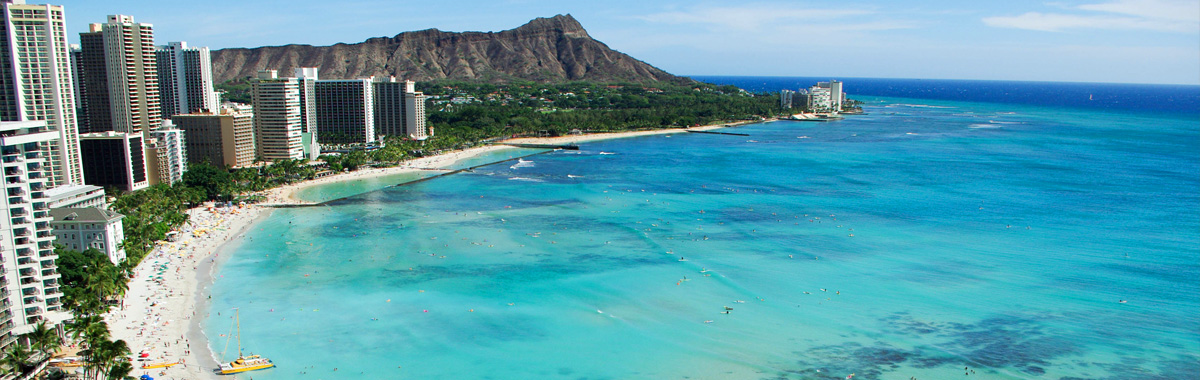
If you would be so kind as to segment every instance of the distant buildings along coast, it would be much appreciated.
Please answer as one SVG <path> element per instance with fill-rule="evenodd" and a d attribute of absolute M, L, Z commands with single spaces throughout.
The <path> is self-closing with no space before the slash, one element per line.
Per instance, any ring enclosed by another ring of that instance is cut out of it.
<path fill-rule="evenodd" d="M 780 106 L 784 109 L 798 109 L 802 112 L 791 117 L 796 120 L 825 120 L 838 117 L 840 113 L 861 113 L 861 107 L 857 106 L 856 102 L 847 100 L 846 94 L 843 90 L 843 82 L 835 80 L 820 82 L 808 88 L 797 91 L 786 89 L 780 90 Z"/>

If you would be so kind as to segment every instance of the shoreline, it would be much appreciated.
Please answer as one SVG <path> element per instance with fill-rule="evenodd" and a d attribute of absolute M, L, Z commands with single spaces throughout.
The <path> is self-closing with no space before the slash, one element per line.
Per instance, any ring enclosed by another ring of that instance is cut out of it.
<path fill-rule="evenodd" d="M 219 360 L 210 347 L 211 339 L 204 333 L 202 320 L 206 320 L 212 305 L 207 301 L 216 278 L 216 270 L 232 253 L 247 231 L 268 218 L 274 209 L 270 204 L 301 204 L 313 202 L 299 199 L 297 193 L 310 187 L 352 180 L 423 171 L 441 171 L 457 162 L 484 154 L 515 147 L 496 144 L 455 151 L 408 161 L 396 167 L 363 170 L 336 174 L 268 190 L 263 205 L 248 205 L 244 207 L 212 208 L 199 207 L 188 210 L 189 222 L 182 228 L 177 242 L 161 242 L 138 265 L 129 281 L 130 287 L 121 306 L 105 314 L 113 338 L 125 340 L 136 357 L 143 352 L 150 354 L 148 358 L 134 363 L 133 376 L 145 374 L 164 378 L 217 379 L 221 377 L 212 372 Z M 569 144 L 635 137 L 682 133 L 692 130 L 701 131 L 759 123 L 765 121 L 743 121 L 695 127 L 562 136 L 506 139 L 502 143 L 549 144 Z M 142 363 L 172 362 L 183 360 L 179 366 L 146 370 L 141 368 Z M 220 253 L 230 253 L 221 258 Z M 175 273 L 166 273 L 173 268 Z"/>
<path fill-rule="evenodd" d="M 559 145 L 573 144 L 616 139 L 682 133 L 689 131 L 707 131 L 716 129 L 768 122 L 778 120 L 773 118 L 764 120 L 754 120 L 715 124 L 689 128 L 675 128 L 635 131 L 598 133 L 552 137 L 524 137 L 501 140 L 494 144 L 449 152 L 438 155 L 411 160 L 395 167 L 367 169 L 344 173 L 340 173 L 326 177 L 283 186 L 266 191 L 263 204 L 307 204 L 325 200 L 305 200 L 298 197 L 298 193 L 310 187 L 356 179 L 362 179 L 424 171 L 446 171 L 446 167 L 460 161 L 495 151 L 516 148 L 502 144 L 509 143 Z"/>

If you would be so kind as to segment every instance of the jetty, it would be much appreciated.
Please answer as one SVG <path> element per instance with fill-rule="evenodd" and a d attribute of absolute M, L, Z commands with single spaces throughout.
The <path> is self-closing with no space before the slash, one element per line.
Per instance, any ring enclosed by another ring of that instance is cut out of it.
<path fill-rule="evenodd" d="M 704 131 L 690 130 L 685 131 L 689 133 L 712 134 L 722 135 L 745 136 L 751 136 L 748 134 L 738 133 L 724 132 Z"/>
<path fill-rule="evenodd" d="M 535 144 L 513 143 L 509 143 L 500 142 L 492 144 L 499 145 L 504 145 L 522 148 L 549 149 L 577 150 L 579 150 L 579 146 L 574 144 L 556 145 L 558 144 Z"/>

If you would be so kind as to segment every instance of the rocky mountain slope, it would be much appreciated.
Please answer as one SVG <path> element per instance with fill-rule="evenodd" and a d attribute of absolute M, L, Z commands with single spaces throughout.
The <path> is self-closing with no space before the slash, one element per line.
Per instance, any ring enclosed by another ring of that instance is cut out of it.
<path fill-rule="evenodd" d="M 541 82 L 577 81 L 686 82 L 686 78 L 677 77 L 625 54 L 611 49 L 603 43 L 591 38 L 583 27 L 571 15 L 558 15 L 551 18 L 538 18 L 518 28 L 499 32 L 445 32 L 434 29 L 402 33 L 390 38 L 372 38 L 360 43 L 328 46 L 293 45 L 270 47 L 221 49 L 212 52 L 213 75 L 216 83 L 254 76 L 258 70 L 269 69 L 279 70 L 281 76 L 290 76 L 295 67 L 319 67 L 321 79 L 339 79 L 394 75 L 398 78 L 420 81 L 439 80 L 461 80 L 495 82 L 515 80 L 529 80 Z"/>

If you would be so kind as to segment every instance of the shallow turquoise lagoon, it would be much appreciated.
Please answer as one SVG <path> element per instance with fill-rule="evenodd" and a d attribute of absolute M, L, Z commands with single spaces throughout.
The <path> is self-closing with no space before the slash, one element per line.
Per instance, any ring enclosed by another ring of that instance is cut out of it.
<path fill-rule="evenodd" d="M 965 376 L 993 379 L 1123 379 L 1190 378 L 1200 369 L 1200 156 L 1200 123 L 1190 118 L 1080 111 L 993 104 L 868 97 L 867 114 L 829 123 L 773 122 L 736 128 L 749 136 L 678 134 L 586 143 L 581 151 L 556 151 L 401 187 L 348 182 L 315 189 L 304 197 L 329 199 L 380 188 L 320 207 L 279 210 L 253 229 L 219 269 L 205 328 L 215 351 L 221 353 L 232 307 L 241 309 L 243 343 L 249 351 L 271 357 L 279 367 L 237 377 L 261 379 L 443 378 L 448 379 L 846 379 L 942 379 Z M 469 164 L 515 157 L 513 149 Z"/>

